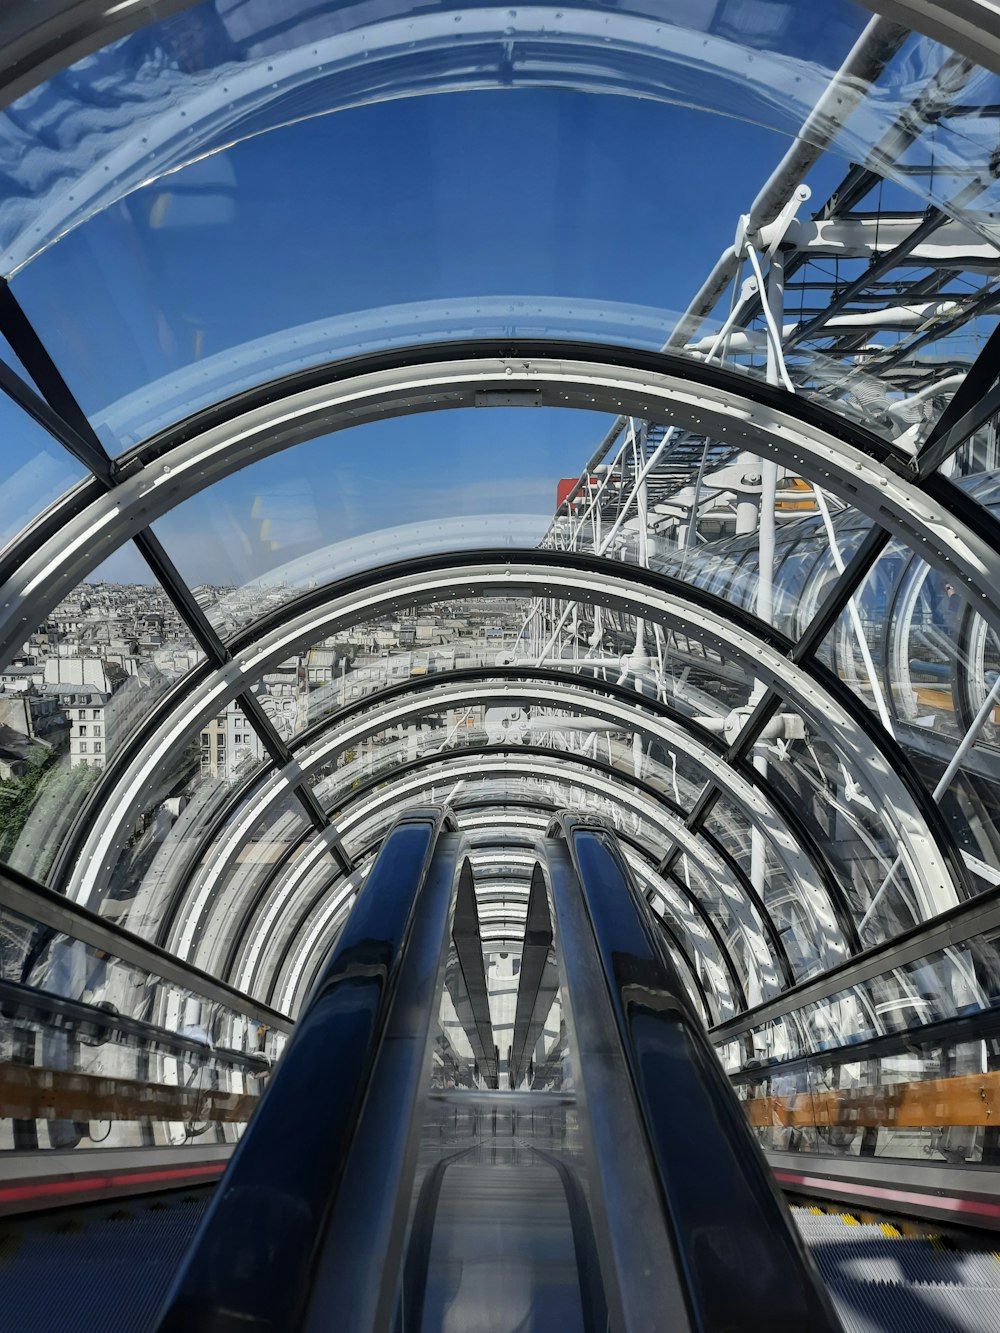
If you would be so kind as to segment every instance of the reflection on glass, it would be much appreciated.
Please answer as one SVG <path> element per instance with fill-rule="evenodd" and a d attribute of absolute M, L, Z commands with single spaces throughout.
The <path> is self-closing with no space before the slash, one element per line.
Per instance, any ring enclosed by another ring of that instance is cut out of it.
<path fill-rule="evenodd" d="M 4 1104 L 0 1118 L 0 1148 L 26 1150 L 96 1146 L 121 1147 L 234 1141 L 251 1115 L 286 1037 L 248 1009 L 233 1009 L 159 977 L 100 948 L 38 924 L 6 908 L 0 912 L 0 990 L 3 994 L 2 1049 Z"/>
<path fill-rule="evenodd" d="M 267 614 L 299 593 L 334 583 L 361 570 L 442 551 L 537 546 L 548 525 L 560 481 L 579 465 L 581 450 L 606 432 L 609 421 L 599 414 L 550 409 L 475 408 L 390 419 L 336 432 L 256 462 L 175 508 L 154 526 L 223 638 Z M 412 627 L 422 646 L 438 646 L 440 635 L 426 636 L 426 623 Z"/>

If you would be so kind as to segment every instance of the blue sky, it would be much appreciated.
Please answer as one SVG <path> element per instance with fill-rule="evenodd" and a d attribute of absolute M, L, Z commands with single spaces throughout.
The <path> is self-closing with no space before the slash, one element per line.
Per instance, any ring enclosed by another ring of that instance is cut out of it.
<path fill-rule="evenodd" d="M 640 305 L 668 312 L 684 309 L 787 144 L 780 135 L 730 119 L 642 100 L 550 90 L 516 90 L 430 96 L 344 111 L 260 136 L 145 188 L 71 233 L 19 274 L 12 285 L 80 401 L 92 413 L 152 380 L 288 326 L 390 304 L 480 296 L 528 295 Z M 518 498 L 521 512 L 551 513 L 556 478 L 577 473 L 605 428 L 583 414 L 500 410 L 494 413 L 428 414 L 351 432 L 336 444 L 277 459 L 192 501 L 161 527 L 181 566 L 193 562 L 209 582 L 254 577 L 273 559 L 259 548 L 259 499 L 268 492 L 305 486 L 322 499 L 325 522 L 315 529 L 314 541 L 332 529 L 354 533 L 447 512 L 497 512 Z M 5 405 L 0 412 L 8 474 L 16 474 L 38 443 L 22 436 Z M 124 556 L 110 566 L 115 577 L 140 577 L 142 568 Z M 245 552 L 238 560 L 221 549 L 226 541 Z M 354 451 L 353 479 L 342 464 Z"/>

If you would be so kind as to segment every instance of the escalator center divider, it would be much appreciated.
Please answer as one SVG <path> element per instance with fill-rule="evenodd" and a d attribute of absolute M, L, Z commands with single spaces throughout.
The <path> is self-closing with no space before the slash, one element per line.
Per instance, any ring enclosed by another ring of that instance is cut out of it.
<path fill-rule="evenodd" d="M 401 1162 L 370 1158 L 373 1119 L 381 1133 L 388 1115 L 398 1119 L 421 1088 L 429 1054 L 429 1030 L 441 983 L 454 901 L 458 839 L 450 811 L 430 806 L 405 814 L 391 829 L 296 1026 L 257 1111 L 236 1150 L 156 1325 L 158 1333 L 289 1333 L 304 1326 L 320 1277 L 329 1280 L 328 1241 L 348 1196 L 355 1200 L 359 1173 L 366 1178 L 371 1216 L 354 1220 L 362 1263 L 336 1263 L 339 1301 L 364 1306 L 391 1278 L 392 1290 L 382 1304 L 394 1302 L 404 1224 L 377 1216 L 393 1210 L 404 1213 L 408 1189 L 397 1173 Z M 360 1332 L 367 1324 L 348 1318 L 343 1303 L 318 1312 L 319 1324 Z M 409 1124 L 397 1130 L 397 1141 L 414 1137 Z M 400 1253 L 378 1252 L 389 1240 Z M 367 1140 L 365 1161 L 359 1160 L 360 1140 Z M 414 1001 L 424 1004 L 424 1014 L 415 1013 Z"/>
<path fill-rule="evenodd" d="M 615 1116 L 607 1072 L 621 1059 L 659 1196 L 660 1209 L 688 1308 L 687 1326 L 703 1333 L 734 1333 L 766 1327 L 773 1333 L 840 1329 L 840 1323 L 807 1254 L 757 1142 L 662 941 L 658 921 L 632 879 L 612 829 L 599 819 L 560 815 L 550 826 L 546 847 L 557 946 L 573 1022 L 569 1026 L 581 1101 L 598 1149 L 613 1153 Z M 635 1240 L 633 1219 L 622 1209 L 621 1191 L 613 1180 L 611 1197 L 603 1199 L 605 1218 L 619 1263 Z M 580 982 L 597 974 L 603 979 L 602 996 L 584 995 L 588 1023 L 612 1017 L 617 1049 L 598 1047 L 591 1030 L 581 1046 Z M 590 974 L 583 974 L 580 954 L 590 952 Z M 643 1326 L 626 1309 L 625 1329 Z M 650 1282 L 663 1285 L 663 1274 L 650 1274 Z M 621 1169 L 635 1171 L 621 1153 Z M 670 1326 L 684 1328 L 681 1317 Z"/>

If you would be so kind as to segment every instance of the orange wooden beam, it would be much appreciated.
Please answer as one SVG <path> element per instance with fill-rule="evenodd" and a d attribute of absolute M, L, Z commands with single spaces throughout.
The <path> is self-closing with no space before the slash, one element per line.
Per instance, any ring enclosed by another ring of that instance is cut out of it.
<path fill-rule="evenodd" d="M 903 1083 L 865 1088 L 829 1089 L 778 1096 L 756 1097 L 743 1102 L 751 1124 L 755 1126 L 808 1127 L 858 1127 L 912 1128 L 936 1126 L 981 1126 L 1000 1125 L 1000 1071 L 942 1079 Z"/>

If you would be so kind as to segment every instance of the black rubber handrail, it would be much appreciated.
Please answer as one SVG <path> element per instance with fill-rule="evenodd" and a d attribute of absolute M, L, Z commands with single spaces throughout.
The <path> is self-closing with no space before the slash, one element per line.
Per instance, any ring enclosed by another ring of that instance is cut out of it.
<path fill-rule="evenodd" d="M 162 1333 L 290 1332 L 302 1326 L 315 1295 L 328 1238 L 370 1107 L 372 1088 L 385 1048 L 408 951 L 420 924 L 418 906 L 432 870 L 441 830 L 454 825 L 448 812 L 433 808 L 405 814 L 391 830 L 297 1024 L 276 1071 L 218 1189 L 155 1326 Z M 362 1286 L 378 1285 L 383 1274 L 357 1273 Z M 330 1308 L 325 1311 L 328 1327 L 345 1327 Z M 345 1255 L 345 1278 L 355 1276 Z"/>
<path fill-rule="evenodd" d="M 572 930 L 575 949 L 591 946 L 603 980 L 662 1203 L 674 1259 L 686 1293 L 689 1327 L 706 1333 L 767 1327 L 770 1331 L 835 1330 L 841 1328 L 828 1297 L 813 1269 L 771 1173 L 702 1025 L 691 1007 L 648 905 L 632 880 L 611 829 L 600 821 L 563 815 L 550 828 L 556 864 L 563 842 L 576 875 L 550 874 L 557 942 L 563 929 Z M 594 1114 L 593 1081 L 589 1085 L 584 1051 L 576 1055 L 589 1118 Z M 620 1211 L 609 1219 L 613 1228 L 629 1225 Z M 570 985 L 569 1004 L 577 1003 Z"/>

